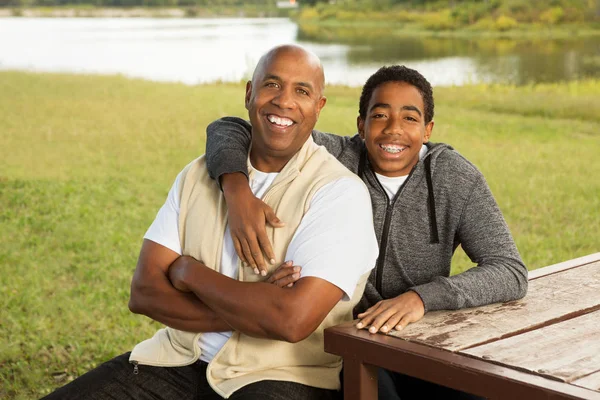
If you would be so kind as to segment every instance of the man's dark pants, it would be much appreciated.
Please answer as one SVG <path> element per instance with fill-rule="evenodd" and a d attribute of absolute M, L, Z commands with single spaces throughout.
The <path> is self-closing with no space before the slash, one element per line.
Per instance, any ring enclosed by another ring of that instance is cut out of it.
<path fill-rule="evenodd" d="M 209 385 L 206 378 L 207 363 L 199 361 L 189 366 L 168 368 L 139 365 L 135 374 L 133 365 L 129 363 L 129 353 L 125 353 L 103 364 L 50 394 L 43 400 L 55 400 L 80 399 L 93 400 L 108 399 L 119 400 L 123 399 L 134 400 L 158 399 L 193 400 L 218 400 L 222 399 Z M 233 400 L 252 400 L 256 399 L 275 400 L 332 400 L 341 398 L 340 392 L 312 387 L 292 382 L 265 380 L 248 385 L 233 393 L 229 398 Z"/>

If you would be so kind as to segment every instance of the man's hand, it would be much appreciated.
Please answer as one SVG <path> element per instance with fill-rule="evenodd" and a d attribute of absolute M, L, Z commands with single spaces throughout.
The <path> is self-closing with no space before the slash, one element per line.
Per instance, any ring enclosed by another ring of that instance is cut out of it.
<path fill-rule="evenodd" d="M 356 326 L 359 330 L 368 327 L 370 333 L 376 333 L 379 331 L 383 333 L 387 333 L 392 329 L 401 330 L 410 323 L 420 320 L 424 315 L 424 305 L 420 297 L 416 292 L 408 291 L 392 299 L 383 300 L 371 307 L 363 313 L 358 314 L 359 321 Z"/>
<path fill-rule="evenodd" d="M 301 266 L 294 266 L 292 261 L 287 261 L 282 264 L 267 278 L 266 282 L 274 284 L 282 288 L 285 287 L 292 287 L 296 281 L 300 278 Z"/>
<path fill-rule="evenodd" d="M 194 260 L 193 258 L 186 256 L 180 256 L 169 266 L 168 275 L 170 281 L 173 286 L 178 290 L 182 292 L 190 292 L 191 290 L 186 282 L 187 276 L 189 273 L 191 268 L 198 267 L 193 263 L 188 261 Z"/>
<path fill-rule="evenodd" d="M 251 266 L 255 273 L 266 276 L 267 270 L 264 254 L 270 263 L 274 263 L 274 253 L 265 228 L 267 223 L 276 228 L 284 226 L 283 222 L 277 217 L 272 209 L 253 194 L 244 175 L 240 173 L 226 174 L 222 177 L 222 186 L 228 208 L 228 220 L 231 234 L 236 251 L 241 261 Z"/>

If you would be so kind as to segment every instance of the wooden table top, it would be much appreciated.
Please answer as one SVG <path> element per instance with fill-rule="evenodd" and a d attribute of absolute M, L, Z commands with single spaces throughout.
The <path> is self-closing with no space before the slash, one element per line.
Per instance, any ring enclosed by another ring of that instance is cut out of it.
<path fill-rule="evenodd" d="M 450 375 L 454 376 L 452 371 L 464 370 L 475 376 L 480 375 L 490 378 L 487 384 L 464 383 L 472 386 L 471 392 L 482 395 L 496 393 L 501 386 L 492 389 L 493 376 L 513 381 L 515 390 L 519 389 L 519 382 L 534 393 L 536 388 L 547 388 L 556 393 L 563 393 L 565 398 L 600 398 L 600 253 L 590 255 L 530 272 L 529 294 L 522 300 L 454 311 L 438 311 L 427 313 L 421 321 L 410 325 L 401 331 L 392 331 L 388 335 L 378 334 L 372 335 L 347 324 L 327 329 L 325 333 L 325 350 L 343 356 L 345 361 L 350 358 L 412 375 L 410 368 L 405 365 L 396 365 L 388 359 L 401 353 L 404 361 L 423 361 L 423 366 L 439 368 L 435 375 L 424 368 L 413 375 L 442 384 L 448 384 L 440 374 L 446 364 Z M 463 376 L 458 372 L 449 385 L 459 389 L 456 380 Z M 378 348 L 385 348 L 377 360 L 374 355 Z M 369 354 L 362 354 L 361 348 L 370 348 Z"/>

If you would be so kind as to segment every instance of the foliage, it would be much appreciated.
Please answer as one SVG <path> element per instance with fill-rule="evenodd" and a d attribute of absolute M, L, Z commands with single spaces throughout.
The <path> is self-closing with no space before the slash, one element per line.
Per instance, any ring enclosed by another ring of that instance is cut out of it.
<path fill-rule="evenodd" d="M 462 28 L 472 28 L 476 30 L 488 29 L 503 32 L 528 24 L 535 28 L 536 24 L 554 25 L 595 22 L 600 22 L 600 2 L 589 1 L 585 2 L 573 0 L 552 0 L 550 9 L 546 0 L 487 0 L 483 1 L 471 0 L 440 1 L 394 0 L 339 0 L 335 2 L 321 1 L 314 7 L 303 7 L 298 19 L 302 24 L 310 20 L 328 23 L 334 20 L 339 23 L 363 23 L 367 21 L 387 22 L 391 25 L 399 23 L 408 23 L 427 30 L 438 31 L 456 30 Z"/>
<path fill-rule="evenodd" d="M 512 18 L 507 16 L 501 15 L 496 20 L 494 26 L 494 28 L 500 31 L 506 31 L 515 28 L 518 24 L 516 20 Z"/>
<path fill-rule="evenodd" d="M 564 16 L 564 10 L 560 7 L 553 7 L 541 13 L 539 17 L 540 21 L 550 25 L 554 25 L 561 21 Z"/>
<path fill-rule="evenodd" d="M 4 149 L 0 164 L 0 288 L 0 399 L 36 399 L 107 359 L 128 350 L 141 339 L 150 337 L 159 325 L 127 311 L 129 285 L 143 235 L 163 202 L 177 172 L 204 151 L 204 129 L 213 119 L 226 115 L 245 115 L 242 84 L 216 84 L 193 86 L 110 77 L 0 72 L 0 148 Z M 522 256 L 531 269 L 596 252 L 600 235 L 600 186 L 597 150 L 600 146 L 600 123 L 599 80 L 559 84 L 518 87 L 498 85 L 435 89 L 436 122 L 432 140 L 448 142 L 482 170 L 508 222 Z M 355 130 L 359 88 L 328 87 L 328 101 L 317 128 L 351 135 Z M 469 267 L 471 262 L 459 251 L 453 262 L 454 273 Z"/>

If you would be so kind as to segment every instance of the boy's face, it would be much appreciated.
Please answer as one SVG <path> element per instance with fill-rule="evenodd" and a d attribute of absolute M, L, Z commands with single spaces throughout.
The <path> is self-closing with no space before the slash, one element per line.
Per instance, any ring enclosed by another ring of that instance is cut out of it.
<path fill-rule="evenodd" d="M 405 82 L 389 81 L 378 86 L 373 92 L 364 119 L 359 116 L 357 122 L 359 134 L 364 139 L 368 152 L 369 159 L 375 171 L 382 175 L 393 177 L 408 175 L 419 160 L 419 153 L 423 144 L 428 142 L 433 128 L 434 122 L 425 123 L 424 104 L 423 99 L 417 88 Z"/>

